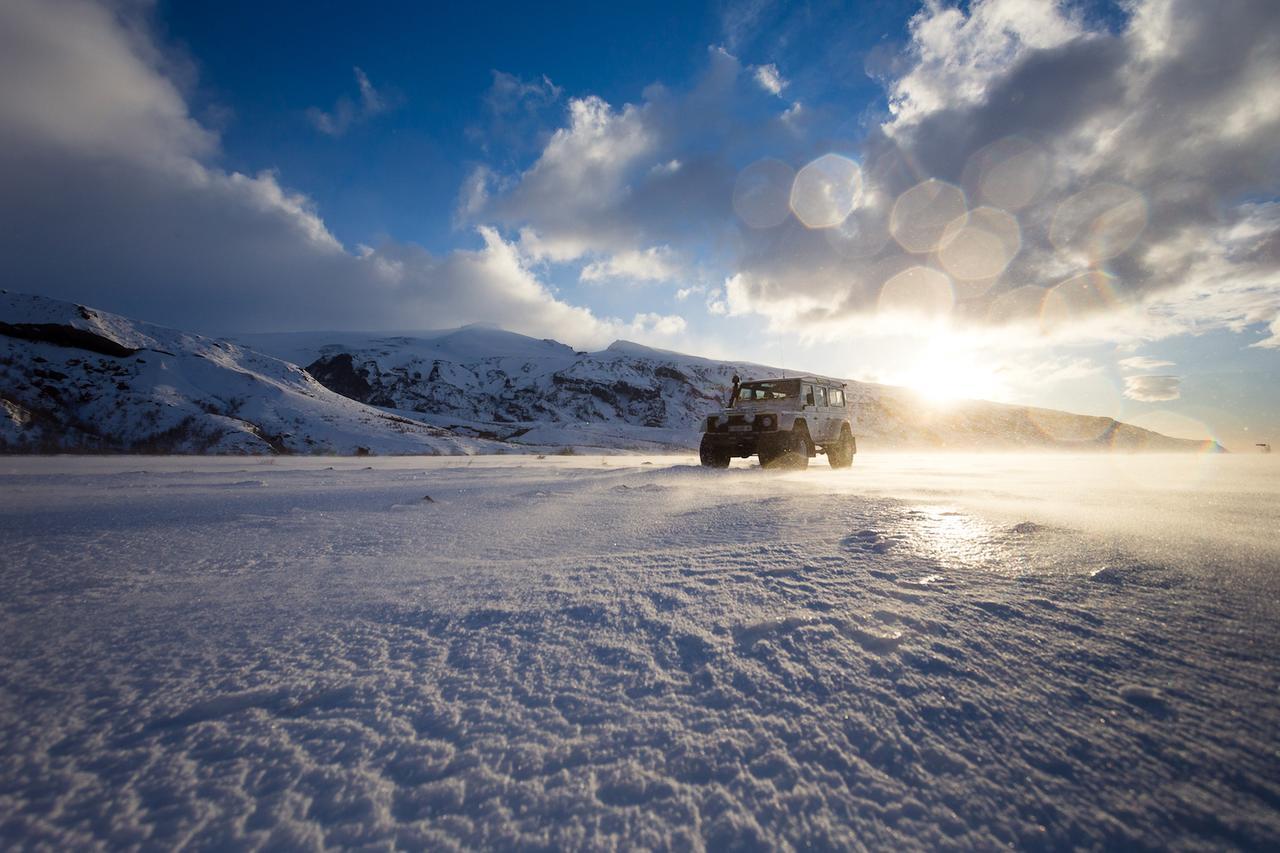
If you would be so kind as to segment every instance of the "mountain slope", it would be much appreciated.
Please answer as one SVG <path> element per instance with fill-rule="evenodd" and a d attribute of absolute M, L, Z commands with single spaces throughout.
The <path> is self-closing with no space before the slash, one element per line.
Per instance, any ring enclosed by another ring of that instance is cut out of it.
<path fill-rule="evenodd" d="M 0 452 L 77 451 L 228 453 L 464 453 L 496 448 L 486 441 L 452 435 L 445 430 L 370 407 L 325 388 L 299 367 L 228 342 L 158 327 L 61 301 L 0 291 Z"/>
<path fill-rule="evenodd" d="M 618 341 L 602 352 L 577 352 L 553 341 L 539 341 L 483 327 L 393 336 L 313 333 L 243 336 L 243 342 L 298 362 L 328 388 L 370 404 L 396 410 L 457 430 L 535 444 L 580 444 L 613 447 L 696 447 L 701 423 L 727 395 L 732 375 L 761 378 L 798 374 L 781 368 L 704 359 Z M 1099 449 L 1189 451 L 1205 449 L 1207 443 L 1172 438 L 1106 418 L 979 401 L 934 406 L 903 388 L 848 381 L 855 433 L 862 448 L 891 447 L 975 449 Z"/>
<path fill-rule="evenodd" d="M 506 452 L 513 445 L 662 450 L 696 448 L 702 420 L 724 400 L 732 376 L 775 377 L 789 374 L 780 368 L 705 359 L 620 341 L 601 352 L 579 352 L 552 340 L 538 340 L 486 326 L 387 337 L 356 333 L 305 333 L 242 336 L 239 343 L 170 330 L 66 302 L 0 291 L 0 452 L 77 451 L 210 453 L 447 453 Z M 847 392 L 861 447 L 1200 450 L 1205 443 L 1170 438 L 1108 419 L 976 401 L 934 408 L 904 389 L 850 381 Z"/>

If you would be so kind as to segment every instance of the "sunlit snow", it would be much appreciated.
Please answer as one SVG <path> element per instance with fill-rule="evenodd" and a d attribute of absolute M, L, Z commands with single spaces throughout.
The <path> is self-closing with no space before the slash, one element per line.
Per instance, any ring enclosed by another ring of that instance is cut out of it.
<path fill-rule="evenodd" d="M 859 455 L 853 470 L 771 474 L 738 460 L 728 472 L 708 472 L 686 457 L 275 458 L 7 458 L 0 462 L 0 838 L 61 848 L 98 845 L 321 846 L 860 847 L 1268 846 L 1280 837 L 1279 583 L 1280 466 L 1269 456 Z"/>

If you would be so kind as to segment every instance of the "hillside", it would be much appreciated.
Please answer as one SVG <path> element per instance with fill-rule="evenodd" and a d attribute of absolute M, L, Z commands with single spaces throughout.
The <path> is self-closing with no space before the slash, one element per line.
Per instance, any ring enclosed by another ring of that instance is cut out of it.
<path fill-rule="evenodd" d="M 705 359 L 619 341 L 601 352 L 580 352 L 553 340 L 538 340 L 487 326 L 403 335 L 316 333 L 248 335 L 231 342 L 164 328 L 66 302 L 0 291 L 0 452 L 301 453 L 458 454 L 569 446 L 619 450 L 672 450 L 696 448 L 701 421 L 724 400 L 733 373 L 757 377 L 786 375 L 782 368 Z M 847 391 L 861 448 L 1200 450 L 1204 443 L 1170 438 L 1109 419 L 976 401 L 934 408 L 905 389 L 850 381 Z"/>
<path fill-rule="evenodd" d="M 442 332 L 379 336 L 344 333 L 309 333 L 243 336 L 244 343 L 302 365 L 325 386 L 358 400 L 404 413 L 457 431 L 520 442 L 646 448 L 665 446 L 696 448 L 702 419 L 726 397 L 732 376 L 773 377 L 797 373 L 780 368 L 686 356 L 620 340 L 601 352 L 578 352 L 558 343 L 476 326 Z M 862 449 L 891 448 L 1122 450 L 1189 451 L 1205 449 L 1205 443 L 1172 438 L 1106 418 L 980 401 L 963 401 L 937 407 L 905 389 L 849 380 L 848 385 L 855 431 Z"/>
<path fill-rule="evenodd" d="M 455 454 L 490 450 L 497 446 L 373 408 L 327 389 L 299 367 L 230 342 L 172 330 L 64 302 L 0 291 L 0 449 L 9 452 L 79 451 L 173 453 L 394 453 Z"/>

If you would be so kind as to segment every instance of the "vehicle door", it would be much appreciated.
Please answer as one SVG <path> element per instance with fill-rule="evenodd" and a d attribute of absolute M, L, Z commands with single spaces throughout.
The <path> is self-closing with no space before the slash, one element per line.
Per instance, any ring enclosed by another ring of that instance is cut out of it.
<path fill-rule="evenodd" d="M 826 442 L 830 436 L 830 429 L 831 415 L 828 397 L 828 390 L 825 386 L 817 385 L 815 389 L 815 421 L 812 436 L 816 442 Z"/>
<path fill-rule="evenodd" d="M 831 388 L 828 393 L 828 399 L 830 404 L 832 439 L 838 438 L 843 424 L 849 417 L 843 388 Z"/>
<path fill-rule="evenodd" d="M 801 385 L 800 409 L 808 427 L 812 438 L 817 427 L 815 402 L 816 398 L 813 384 L 805 383 Z"/>

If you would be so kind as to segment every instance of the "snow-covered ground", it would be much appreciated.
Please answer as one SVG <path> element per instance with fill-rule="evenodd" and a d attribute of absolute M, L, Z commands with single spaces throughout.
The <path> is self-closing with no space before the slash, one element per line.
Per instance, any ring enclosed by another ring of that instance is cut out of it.
<path fill-rule="evenodd" d="M 859 455 L 853 470 L 770 474 L 737 460 L 728 472 L 703 471 L 688 457 L 277 458 L 3 458 L 0 471 L 0 838 L 8 846 L 307 846 L 760 847 L 1272 847 L 1280 842 L 1280 456 Z"/>

